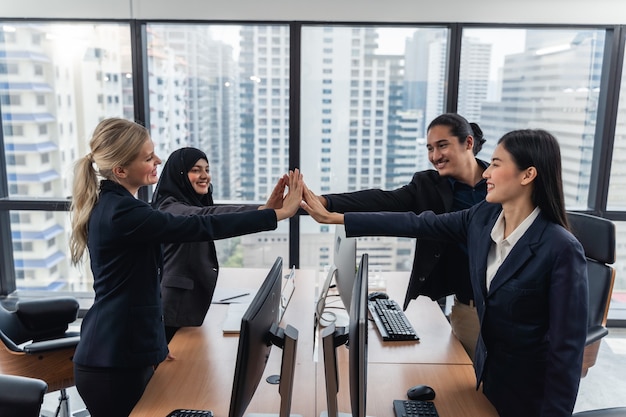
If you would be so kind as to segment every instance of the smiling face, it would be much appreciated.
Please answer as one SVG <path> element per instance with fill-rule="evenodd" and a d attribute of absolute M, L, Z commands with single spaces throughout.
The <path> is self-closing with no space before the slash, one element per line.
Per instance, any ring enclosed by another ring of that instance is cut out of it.
<path fill-rule="evenodd" d="M 473 137 L 468 136 L 464 142 L 460 143 L 459 138 L 452 135 L 450 128 L 444 125 L 436 125 L 429 129 L 427 135 L 427 142 L 428 158 L 440 175 L 445 176 L 449 176 L 458 179 L 462 178 L 466 173 L 466 169 L 476 164 L 472 149 L 473 141 Z"/>
<path fill-rule="evenodd" d="M 503 145 L 499 144 L 494 151 L 490 166 L 484 171 L 483 176 L 486 180 L 487 190 L 487 194 L 486 198 L 487 202 L 504 204 L 515 201 L 521 198 L 526 198 L 529 190 L 528 186 L 534 178 L 534 166 L 525 170 L 520 170 L 509 152 L 505 149 Z"/>
<path fill-rule="evenodd" d="M 211 182 L 211 177 L 208 163 L 205 159 L 201 158 L 194 165 L 188 172 L 188 179 L 194 190 L 198 195 L 203 195 L 208 193 Z"/>
<path fill-rule="evenodd" d="M 115 167 L 114 173 L 119 183 L 125 187 L 132 194 L 136 194 L 138 190 L 141 186 L 154 184 L 158 181 L 157 172 L 157 167 L 162 161 L 154 152 L 154 145 L 151 139 L 147 138 L 142 147 L 137 157 L 131 163 L 124 167 Z"/>

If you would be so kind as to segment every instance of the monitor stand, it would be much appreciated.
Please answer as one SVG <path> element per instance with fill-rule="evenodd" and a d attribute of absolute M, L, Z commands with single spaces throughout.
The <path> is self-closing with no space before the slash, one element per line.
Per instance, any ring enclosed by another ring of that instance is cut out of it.
<path fill-rule="evenodd" d="M 303 417 L 300 415 L 290 413 L 293 388 L 298 334 L 298 330 L 290 325 L 287 325 L 284 329 L 274 324 L 273 324 L 270 330 L 272 344 L 282 349 L 282 353 L 281 370 L 279 380 L 279 393 L 281 397 L 280 414 L 252 413 L 246 414 L 246 417 Z"/>
<path fill-rule="evenodd" d="M 337 395 L 339 391 L 339 379 L 336 352 L 336 348 L 348 342 L 348 327 L 336 327 L 332 322 L 329 326 L 323 329 L 321 334 L 324 357 L 325 383 L 327 404 L 328 410 L 320 412 L 320 417 L 353 417 L 352 413 L 339 412 L 338 409 Z"/>

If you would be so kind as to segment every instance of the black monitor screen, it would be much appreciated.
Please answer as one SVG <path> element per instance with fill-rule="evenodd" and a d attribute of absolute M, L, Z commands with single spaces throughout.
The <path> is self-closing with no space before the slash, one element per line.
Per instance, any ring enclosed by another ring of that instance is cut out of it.
<path fill-rule="evenodd" d="M 355 277 L 351 300 L 351 304 L 348 329 L 331 324 L 322 331 L 322 344 L 324 356 L 325 384 L 326 388 L 327 410 L 321 413 L 321 417 L 345 417 L 347 413 L 342 413 L 338 411 L 337 396 L 339 389 L 339 378 L 337 365 L 336 348 L 347 342 L 349 351 L 349 380 L 351 413 L 352 417 L 366 417 L 367 345 L 368 326 L 367 317 L 368 263 L 368 254 L 363 254 Z"/>
<path fill-rule="evenodd" d="M 272 347 L 272 337 L 271 328 L 278 325 L 281 292 L 282 258 L 278 257 L 243 317 L 241 324 L 237 356 L 230 407 L 229 417 L 242 417 L 250 402 L 262 377 Z"/>
<path fill-rule="evenodd" d="M 351 408 L 353 417 L 366 417 L 366 393 L 367 371 L 367 348 L 368 326 L 367 316 L 368 270 L 368 254 L 363 254 L 357 271 L 352 294 L 350 313 L 350 320 L 348 337 L 349 359 L 349 376 Z"/>

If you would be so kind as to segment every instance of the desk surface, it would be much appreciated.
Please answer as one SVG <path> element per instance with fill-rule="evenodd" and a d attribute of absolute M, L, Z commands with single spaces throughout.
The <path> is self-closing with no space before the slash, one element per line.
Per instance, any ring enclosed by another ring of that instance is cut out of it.
<path fill-rule="evenodd" d="M 475 390 L 475 378 L 471 362 L 459 342 L 451 333 L 449 325 L 437 304 L 426 298 L 422 297 L 410 304 L 407 314 L 422 340 L 418 342 L 383 342 L 371 323 L 368 348 L 368 417 L 393 417 L 392 400 L 405 398 L 407 387 L 423 383 L 431 385 L 437 392 L 435 402 L 441 417 L 465 415 L 497 416 L 495 412 L 482 393 Z M 166 361 L 159 365 L 142 398 L 133 411 L 132 417 L 164 417 L 175 408 L 211 409 L 216 417 L 228 417 L 239 335 L 224 335 L 220 327 L 227 313 L 227 305 L 211 305 L 202 327 L 180 329 L 170 344 L 170 350 L 175 359 Z M 317 289 L 322 278 L 320 273 L 310 270 L 298 270 L 296 274 L 296 290 L 283 319 L 283 325 L 290 324 L 299 330 L 294 388 L 291 413 L 309 417 L 318 417 L 326 408 L 323 363 L 314 360 L 323 356 L 314 351 L 316 333 L 313 328 L 313 315 Z M 264 381 L 266 377 L 280 372 L 281 349 L 273 347 L 262 379 L 246 412 L 277 414 L 280 406 L 279 388 Z M 218 286 L 257 288 L 268 272 L 263 269 L 236 269 L 222 268 Z M 347 364 L 347 349 L 340 347 L 338 353 L 340 376 L 340 391 L 338 397 L 340 411 L 349 411 Z M 387 292 L 395 299 L 402 303 L 408 277 L 407 273 L 385 273 L 387 281 Z"/>

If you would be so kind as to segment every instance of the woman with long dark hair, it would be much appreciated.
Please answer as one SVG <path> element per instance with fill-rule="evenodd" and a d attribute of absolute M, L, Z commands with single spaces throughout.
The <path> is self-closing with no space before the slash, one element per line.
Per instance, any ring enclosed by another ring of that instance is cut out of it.
<path fill-rule="evenodd" d="M 483 175 L 487 183 L 486 201 L 466 210 L 438 215 L 428 211 L 418 215 L 411 213 L 329 213 L 315 196 L 305 189 L 303 207 L 318 223 L 345 223 L 347 236 L 384 236 L 429 237 L 449 241 L 468 243 L 471 281 L 481 326 L 474 364 L 477 377 L 477 387 L 482 383 L 484 393 L 502 417 L 523 416 L 571 416 L 578 390 L 587 328 L 588 309 L 586 260 L 582 246 L 568 230 L 563 195 L 560 149 L 557 140 L 548 132 L 541 130 L 518 130 L 506 134 L 501 138 Z"/>

